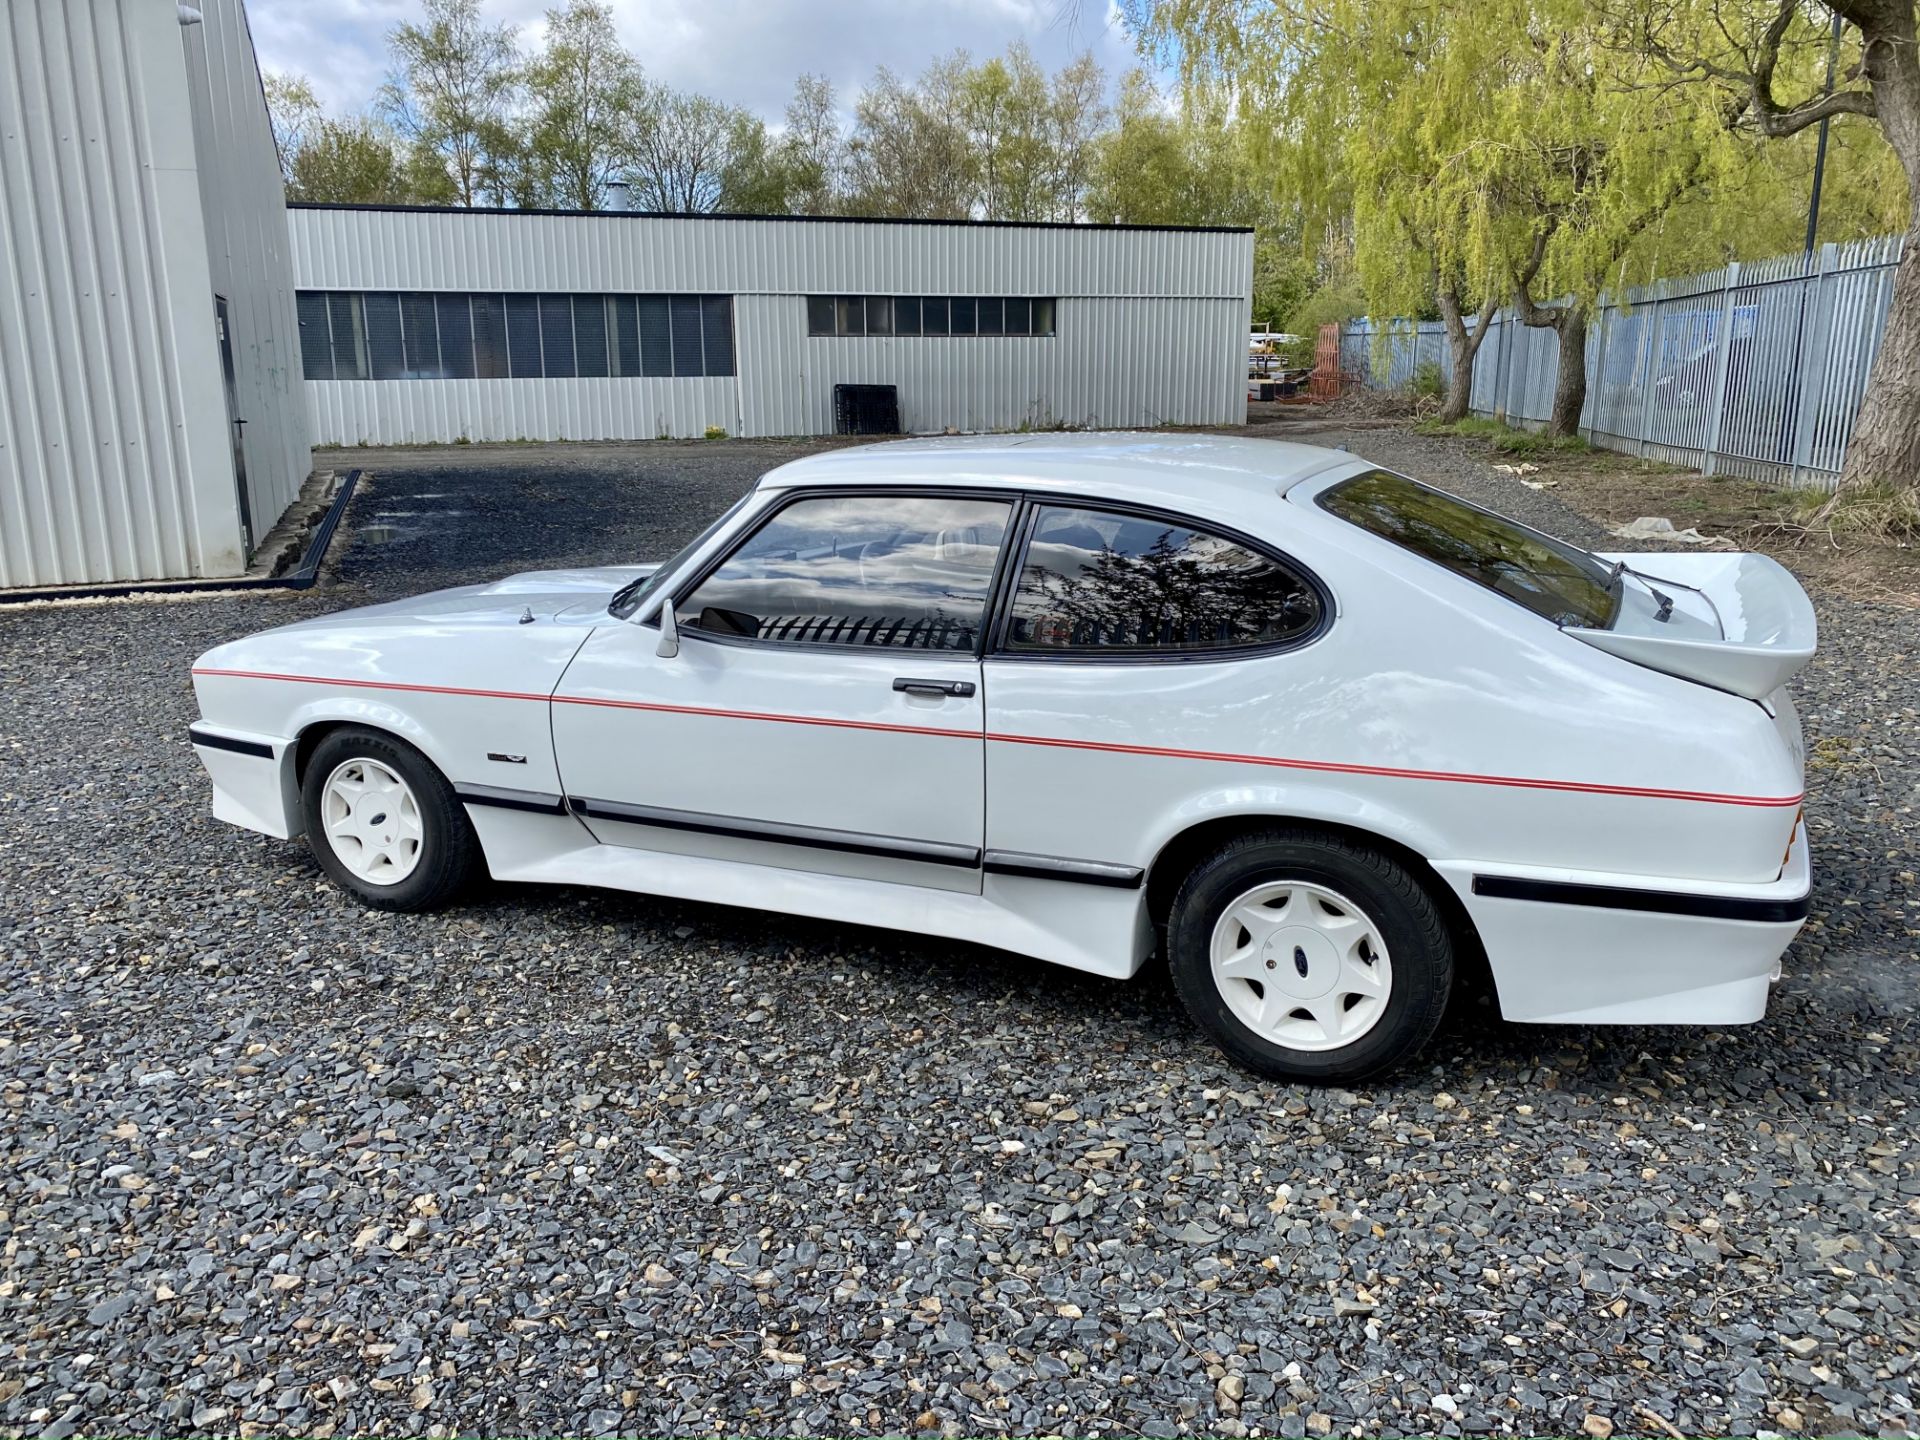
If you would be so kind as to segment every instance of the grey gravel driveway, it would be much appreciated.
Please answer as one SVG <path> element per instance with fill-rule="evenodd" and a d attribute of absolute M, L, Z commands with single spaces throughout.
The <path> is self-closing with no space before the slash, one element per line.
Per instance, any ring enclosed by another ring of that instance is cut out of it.
<path fill-rule="evenodd" d="M 1920 1331 L 1914 808 L 1920 772 L 1915 612 L 1819 596 L 1826 649 L 1798 686 L 1814 743 L 1815 911 L 1764 1023 L 1738 1030 L 1536 1029 L 1457 1012 L 1413 1071 L 1368 1091 L 1285 1089 L 1235 1072 L 1189 1030 L 1162 978 L 1120 986 L 961 944 L 736 910 L 582 891 L 492 888 L 442 915 L 373 915 L 334 892 L 302 849 L 217 825 L 186 739 L 189 662 L 212 643 L 302 615 L 533 566 L 660 557 L 794 447 L 727 443 L 374 454 L 336 582 L 309 594 L 0 613 L 0 1422 L 4 1433 L 874 1432 L 1216 1434 L 1908 1432 Z M 1590 526 L 1455 443 L 1374 430 L 1325 436 L 1583 539 Z"/>

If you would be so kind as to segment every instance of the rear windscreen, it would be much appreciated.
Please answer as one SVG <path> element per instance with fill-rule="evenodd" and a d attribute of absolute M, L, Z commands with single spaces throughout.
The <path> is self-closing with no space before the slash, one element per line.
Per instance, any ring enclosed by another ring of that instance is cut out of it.
<path fill-rule="evenodd" d="M 1607 629 L 1614 619 L 1619 588 L 1611 566 L 1592 554 L 1402 476 L 1376 470 L 1335 486 L 1318 498 L 1321 507 L 1475 583 L 1495 591 L 1558 625 Z"/>

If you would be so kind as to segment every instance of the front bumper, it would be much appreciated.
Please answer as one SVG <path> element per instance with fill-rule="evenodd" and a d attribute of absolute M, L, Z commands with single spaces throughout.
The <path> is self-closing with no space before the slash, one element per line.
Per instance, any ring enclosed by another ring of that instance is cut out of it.
<path fill-rule="evenodd" d="M 212 814 L 218 819 L 282 839 L 296 838 L 303 830 L 297 793 L 293 787 L 292 741 L 195 722 L 189 732 L 194 751 L 209 774 L 213 787 Z"/>
<path fill-rule="evenodd" d="M 1804 923 L 1812 880 L 1807 829 L 1800 819 L 1779 878 L 1762 884 L 1676 882 L 1532 867 L 1447 864 L 1437 867 L 1465 905 L 1485 948 L 1505 1019 L 1542 1023 L 1719 1025 L 1750 1023 L 1764 1017 L 1771 982 L 1779 977 L 1781 956 Z"/>

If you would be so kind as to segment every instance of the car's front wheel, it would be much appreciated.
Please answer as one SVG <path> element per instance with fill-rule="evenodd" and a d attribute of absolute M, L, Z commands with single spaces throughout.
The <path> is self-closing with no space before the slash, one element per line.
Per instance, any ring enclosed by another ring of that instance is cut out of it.
<path fill-rule="evenodd" d="M 413 912 L 433 908 L 455 895 L 473 877 L 480 854 L 471 824 L 448 782 L 419 751 L 387 734 L 357 727 L 343 727 L 324 736 L 307 761 L 302 788 L 308 841 L 323 870 L 335 883 L 375 908 Z"/>
<path fill-rule="evenodd" d="M 1181 886 L 1168 917 L 1168 956 L 1175 984 L 1189 1013 L 1236 1061 L 1265 1075 L 1288 1080 L 1355 1081 L 1381 1073 L 1410 1057 L 1433 1033 L 1444 1013 L 1453 978 L 1454 948 L 1445 919 L 1419 880 L 1391 857 L 1342 837 L 1308 830 L 1274 829 L 1237 838 L 1200 863 Z"/>

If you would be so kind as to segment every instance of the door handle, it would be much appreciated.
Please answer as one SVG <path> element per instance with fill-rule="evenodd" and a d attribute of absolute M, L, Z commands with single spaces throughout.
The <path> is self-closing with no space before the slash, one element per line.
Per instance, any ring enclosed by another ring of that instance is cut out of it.
<path fill-rule="evenodd" d="M 964 698 L 974 696 L 976 689 L 974 682 L 900 677 L 892 682 L 892 690 L 915 695 Z"/>

